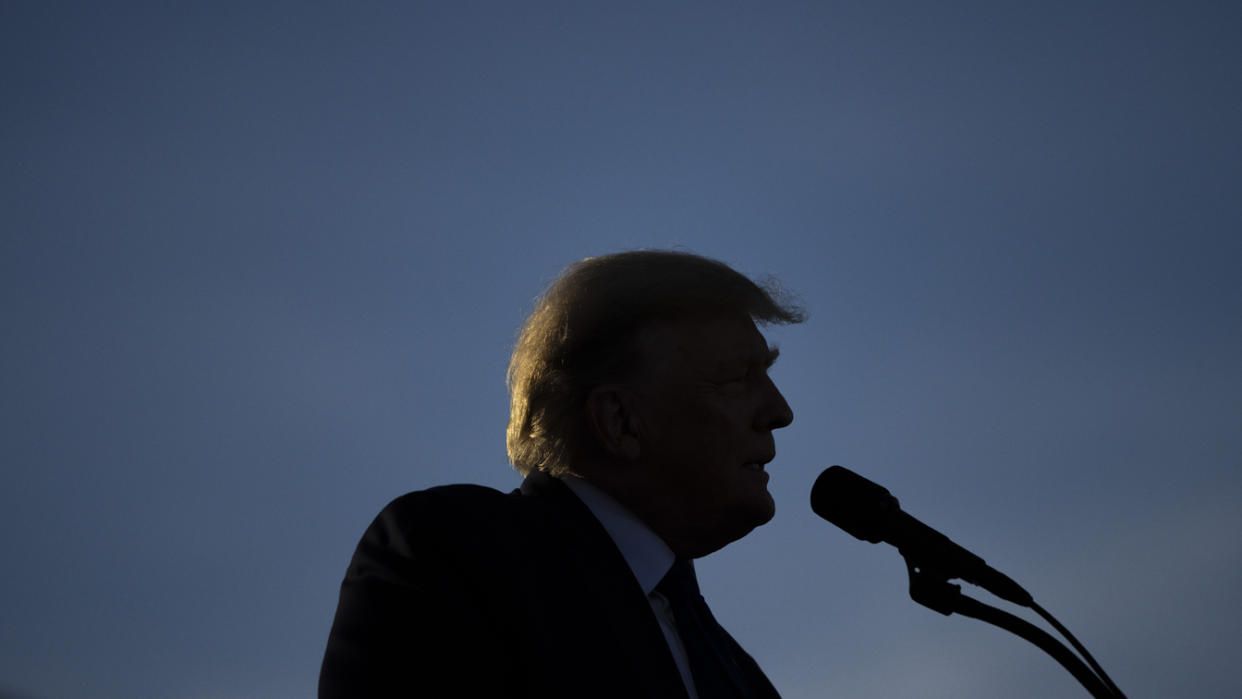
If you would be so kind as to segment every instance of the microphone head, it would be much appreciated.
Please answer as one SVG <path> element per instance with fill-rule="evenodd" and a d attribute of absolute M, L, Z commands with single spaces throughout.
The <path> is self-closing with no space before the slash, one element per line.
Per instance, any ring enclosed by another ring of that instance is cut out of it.
<path fill-rule="evenodd" d="M 887 489 L 839 465 L 834 465 L 825 470 L 816 480 L 811 491 L 811 507 L 815 513 L 855 537 L 873 543 L 878 543 L 886 539 L 893 516 L 900 512 L 899 502 Z"/>

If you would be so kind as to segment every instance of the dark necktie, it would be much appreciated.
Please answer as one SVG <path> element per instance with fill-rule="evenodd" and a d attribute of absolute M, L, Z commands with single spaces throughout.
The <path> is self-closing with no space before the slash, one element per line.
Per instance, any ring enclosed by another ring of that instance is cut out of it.
<path fill-rule="evenodd" d="M 693 568 L 689 561 L 678 559 L 656 588 L 668 601 L 681 639 L 687 654 L 699 699 L 778 699 L 778 694 L 750 656 L 746 654 L 715 620 L 700 593 Z"/>

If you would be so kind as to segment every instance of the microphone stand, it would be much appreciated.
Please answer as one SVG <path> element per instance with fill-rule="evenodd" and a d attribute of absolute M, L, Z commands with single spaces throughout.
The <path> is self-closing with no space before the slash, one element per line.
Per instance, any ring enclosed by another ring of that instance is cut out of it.
<path fill-rule="evenodd" d="M 1046 632 L 1021 618 L 962 594 L 959 586 L 948 582 L 949 576 L 939 573 L 933 568 L 916 566 L 904 552 L 910 579 L 910 596 L 915 602 L 947 616 L 956 613 L 986 622 L 1020 636 L 1045 651 L 1064 667 L 1097 699 L 1125 699 L 1123 695 L 1102 672 L 1099 676 L 1063 644 Z M 1080 645 L 1067 631 L 1063 631 L 1076 647 Z M 1065 628 L 1054 622 L 1058 629 Z"/>

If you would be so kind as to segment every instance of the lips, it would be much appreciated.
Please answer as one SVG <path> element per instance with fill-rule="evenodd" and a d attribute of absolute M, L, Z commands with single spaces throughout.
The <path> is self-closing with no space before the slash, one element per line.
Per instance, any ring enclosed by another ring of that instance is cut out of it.
<path fill-rule="evenodd" d="M 766 464 L 771 461 L 773 457 L 768 456 L 763 458 L 745 463 L 741 466 L 746 470 L 763 472 Z"/>

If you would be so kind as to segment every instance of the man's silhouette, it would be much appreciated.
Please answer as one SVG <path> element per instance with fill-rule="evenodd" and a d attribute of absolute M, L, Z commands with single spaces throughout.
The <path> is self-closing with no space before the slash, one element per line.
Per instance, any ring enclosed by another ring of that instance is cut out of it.
<path fill-rule="evenodd" d="M 569 267 L 542 296 L 519 336 L 507 373 L 512 405 L 506 441 L 510 459 L 526 480 L 509 495 L 482 486 L 454 485 L 410 493 L 389 504 L 366 531 L 347 570 L 320 677 L 320 697 L 699 697 L 774 697 L 778 695 L 756 664 L 716 622 L 699 593 L 691 561 L 737 540 L 774 515 L 765 464 L 776 455 L 772 431 L 790 424 L 794 414 L 766 372 L 776 356 L 754 324 L 801 322 L 800 310 L 720 262 L 682 252 L 637 251 L 586 259 Z"/>

